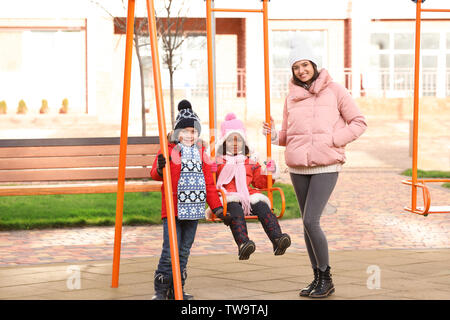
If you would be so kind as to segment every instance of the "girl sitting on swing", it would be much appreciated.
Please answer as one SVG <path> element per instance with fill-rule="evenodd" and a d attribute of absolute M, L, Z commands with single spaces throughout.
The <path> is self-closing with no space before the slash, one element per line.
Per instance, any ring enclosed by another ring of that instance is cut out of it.
<path fill-rule="evenodd" d="M 221 136 L 217 144 L 217 188 L 224 190 L 227 202 L 227 212 L 226 217 L 221 213 L 216 216 L 223 220 L 225 225 L 229 226 L 238 247 L 239 260 L 247 260 L 256 248 L 255 243 L 249 239 L 245 217 L 249 215 L 256 215 L 261 223 L 265 232 L 273 245 L 274 255 L 283 255 L 292 242 L 289 235 L 282 232 L 276 216 L 272 212 L 269 198 L 249 185 L 259 189 L 267 187 L 267 176 L 263 171 L 259 163 L 250 159 L 250 149 L 247 144 L 246 130 L 241 120 L 237 119 L 234 113 L 228 113 L 221 127 Z M 271 160 L 267 164 L 265 172 L 275 172 L 275 162 Z"/>

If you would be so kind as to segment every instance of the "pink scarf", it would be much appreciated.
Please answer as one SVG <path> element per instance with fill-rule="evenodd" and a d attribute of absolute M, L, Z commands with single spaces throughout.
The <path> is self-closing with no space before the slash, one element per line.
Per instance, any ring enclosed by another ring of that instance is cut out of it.
<path fill-rule="evenodd" d="M 238 155 L 234 156 L 226 155 L 224 157 L 226 163 L 219 175 L 217 182 L 217 188 L 221 189 L 229 195 L 237 196 L 240 200 L 245 215 L 251 215 L 250 196 L 248 190 L 246 175 L 245 162 L 247 157 L 243 155 Z M 231 182 L 234 177 L 236 181 L 236 186 L 237 192 L 227 192 L 222 186 Z"/>

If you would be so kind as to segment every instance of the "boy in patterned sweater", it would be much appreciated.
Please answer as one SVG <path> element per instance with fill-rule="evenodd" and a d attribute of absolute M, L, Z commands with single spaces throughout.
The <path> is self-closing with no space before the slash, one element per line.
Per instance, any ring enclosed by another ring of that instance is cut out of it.
<path fill-rule="evenodd" d="M 186 269 L 191 247 L 194 241 L 199 218 L 204 218 L 205 210 L 205 203 L 207 203 L 214 213 L 220 216 L 223 214 L 223 207 L 217 192 L 211 172 L 211 162 L 206 154 L 205 149 L 199 137 L 201 130 L 200 120 L 193 110 L 189 101 L 183 99 L 178 106 L 179 112 L 169 144 L 169 157 L 176 222 L 177 239 L 179 252 L 180 267 L 183 289 L 187 275 Z M 154 276 L 155 296 L 151 299 L 162 300 L 173 298 L 172 270 L 166 207 L 165 202 L 164 185 L 162 188 L 163 247 L 158 266 Z M 163 181 L 163 170 L 167 161 L 159 150 L 152 167 L 151 176 L 154 180 Z M 194 298 L 183 291 L 183 299 L 188 300 Z"/>

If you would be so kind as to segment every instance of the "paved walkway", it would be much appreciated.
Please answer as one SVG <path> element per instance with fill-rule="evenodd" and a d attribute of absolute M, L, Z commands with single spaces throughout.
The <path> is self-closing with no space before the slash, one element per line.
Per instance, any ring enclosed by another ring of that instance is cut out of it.
<path fill-rule="evenodd" d="M 341 173 L 335 190 L 320 222 L 329 240 L 330 260 L 337 290 L 332 299 L 450 299 L 450 217 L 444 213 L 425 217 L 405 212 L 401 209 L 409 203 L 410 187 L 401 184 L 402 177 L 394 170 L 354 168 L 345 170 Z M 110 289 L 114 231 L 113 227 L 0 232 L 0 299 L 149 299 L 153 292 L 152 277 L 161 248 L 161 226 L 123 227 L 120 285 L 118 289 Z M 301 219 L 280 221 L 283 231 L 291 235 L 293 243 L 284 256 L 272 256 L 270 244 L 258 222 L 249 224 L 249 235 L 256 242 L 257 250 L 249 261 L 239 261 L 230 231 L 222 223 L 208 223 L 200 224 L 189 264 L 189 279 L 186 286 L 198 299 L 298 299 L 298 289 L 311 281 L 309 261 L 305 249 Z M 450 190 L 437 186 L 432 186 L 432 205 L 446 204 L 450 198 Z M 78 273 L 80 282 L 72 281 Z M 379 285 L 380 289 L 370 289 Z"/>

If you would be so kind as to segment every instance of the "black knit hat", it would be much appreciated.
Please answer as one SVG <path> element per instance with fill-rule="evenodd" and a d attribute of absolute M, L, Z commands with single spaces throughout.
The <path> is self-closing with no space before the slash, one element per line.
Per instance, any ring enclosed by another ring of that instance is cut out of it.
<path fill-rule="evenodd" d="M 179 113 L 176 118 L 174 129 L 175 133 L 179 129 L 190 127 L 194 127 L 197 131 L 200 136 L 201 131 L 201 127 L 200 120 L 196 113 L 192 109 L 192 104 L 187 100 L 183 100 L 179 102 L 178 107 Z"/>

